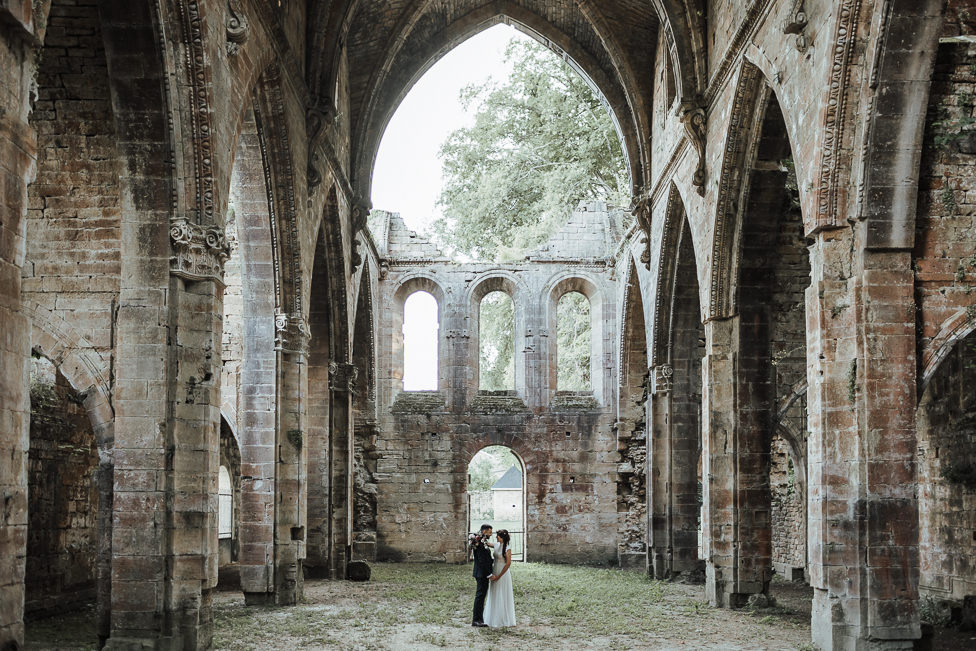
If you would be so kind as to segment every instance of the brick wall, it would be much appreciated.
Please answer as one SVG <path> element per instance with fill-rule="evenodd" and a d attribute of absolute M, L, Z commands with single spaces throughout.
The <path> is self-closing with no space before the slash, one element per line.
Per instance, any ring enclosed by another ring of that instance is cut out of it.
<path fill-rule="evenodd" d="M 99 352 L 108 353 L 112 348 L 113 306 L 118 297 L 121 253 L 120 234 L 119 156 L 116 149 L 106 61 L 95 0 L 81 0 L 69 4 L 58 2 L 52 7 L 37 79 L 38 90 L 31 121 L 38 134 L 38 170 L 35 182 L 30 186 L 27 219 L 27 260 L 23 271 L 25 296 L 68 319 L 77 332 Z"/>

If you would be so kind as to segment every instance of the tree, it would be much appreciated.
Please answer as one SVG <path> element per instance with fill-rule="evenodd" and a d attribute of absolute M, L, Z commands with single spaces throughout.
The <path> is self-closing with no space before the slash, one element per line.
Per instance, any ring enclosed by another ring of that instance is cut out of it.
<path fill-rule="evenodd" d="M 433 224 L 433 237 L 445 250 L 478 259 L 512 260 L 544 242 L 564 223 L 580 200 L 602 200 L 619 205 L 629 204 L 629 174 L 618 135 L 608 112 L 590 86 L 565 62 L 537 42 L 512 39 L 505 52 L 514 69 L 510 79 L 465 87 L 460 96 L 467 110 L 475 110 L 474 125 L 454 131 L 441 148 L 445 183 L 438 203 L 444 215 Z M 502 303 L 483 303 L 480 320 L 482 389 L 500 389 L 514 386 L 514 322 Z M 560 337 L 559 388 L 589 388 L 589 311 L 566 310 L 561 319 L 564 334 Z"/>
<path fill-rule="evenodd" d="M 521 467 L 518 459 L 509 448 L 502 446 L 489 446 L 478 452 L 473 459 L 469 466 L 469 473 L 470 479 L 468 487 L 469 492 L 484 491 L 490 490 L 496 481 L 512 466 Z"/>
<path fill-rule="evenodd" d="M 506 50 L 506 59 L 512 62 L 513 71 L 510 79 L 465 87 L 460 98 L 467 110 L 476 109 L 474 125 L 454 131 L 441 148 L 445 183 L 438 203 L 444 215 L 433 226 L 435 238 L 454 252 L 480 259 L 511 260 L 545 241 L 567 218 L 580 200 L 602 200 L 621 205 L 628 203 L 629 175 L 618 135 L 609 114 L 589 85 L 566 63 L 537 42 L 512 39 Z"/>
<path fill-rule="evenodd" d="M 480 390 L 507 390 L 514 389 L 514 345 L 515 341 L 514 322 L 514 307 L 512 299 L 505 292 L 495 291 L 487 294 L 481 301 L 479 325 L 480 353 Z"/>

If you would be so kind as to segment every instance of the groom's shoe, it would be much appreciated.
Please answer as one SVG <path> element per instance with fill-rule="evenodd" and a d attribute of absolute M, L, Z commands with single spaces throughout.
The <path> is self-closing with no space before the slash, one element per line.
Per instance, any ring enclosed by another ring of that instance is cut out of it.
<path fill-rule="evenodd" d="M 477 627 L 487 627 L 487 623 L 486 625 L 485 623 L 480 621 L 472 622 L 472 626 Z"/>

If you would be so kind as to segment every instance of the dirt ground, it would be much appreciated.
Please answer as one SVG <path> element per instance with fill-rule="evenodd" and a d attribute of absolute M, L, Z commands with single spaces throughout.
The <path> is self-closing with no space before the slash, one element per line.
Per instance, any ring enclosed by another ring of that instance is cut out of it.
<path fill-rule="evenodd" d="M 304 603 L 289 607 L 246 607 L 240 592 L 222 591 L 215 594 L 215 648 L 239 650 L 352 649 L 360 650 L 491 649 L 810 649 L 810 612 L 812 589 L 802 584 L 774 582 L 771 591 L 777 605 L 760 610 L 727 610 L 710 608 L 701 586 L 654 581 L 638 574 L 605 569 L 518 563 L 512 567 L 518 625 L 508 629 L 474 629 L 470 625 L 474 586 L 468 565 L 374 564 L 372 580 L 366 583 L 335 581 L 306 581 Z M 93 612 L 82 612 L 29 623 L 27 650 L 94 649 Z"/>

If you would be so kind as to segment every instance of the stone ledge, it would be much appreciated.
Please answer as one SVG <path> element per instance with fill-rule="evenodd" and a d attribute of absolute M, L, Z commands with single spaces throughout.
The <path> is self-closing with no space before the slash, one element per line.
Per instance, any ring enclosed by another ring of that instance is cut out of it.
<path fill-rule="evenodd" d="M 443 412 L 445 405 L 445 397 L 440 391 L 403 391 L 398 394 L 391 408 L 391 412 L 395 414 L 426 414 L 434 412 Z"/>
<path fill-rule="evenodd" d="M 506 413 L 520 413 L 528 411 L 526 404 L 520 396 L 514 391 L 479 391 L 478 395 L 475 397 L 470 406 L 470 412 L 481 414 Z"/>
<path fill-rule="evenodd" d="M 591 391 L 557 391 L 550 403 L 550 409 L 554 411 L 601 411 L 601 406 Z"/>

